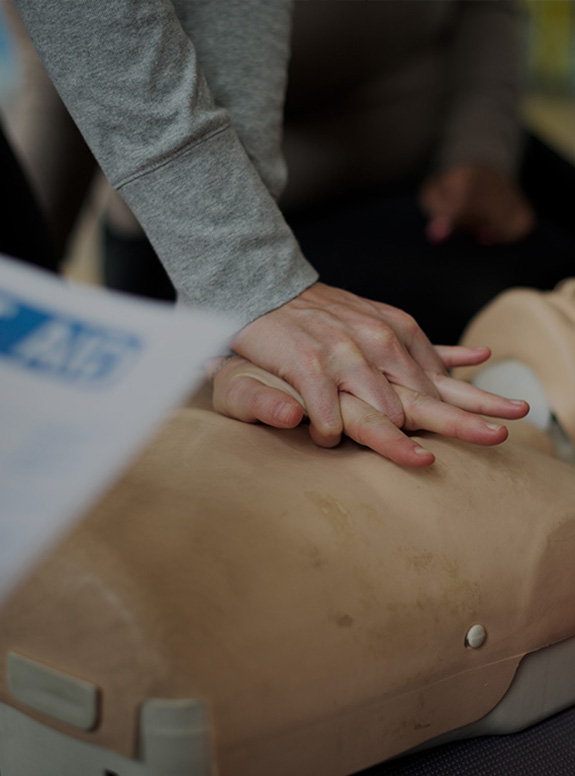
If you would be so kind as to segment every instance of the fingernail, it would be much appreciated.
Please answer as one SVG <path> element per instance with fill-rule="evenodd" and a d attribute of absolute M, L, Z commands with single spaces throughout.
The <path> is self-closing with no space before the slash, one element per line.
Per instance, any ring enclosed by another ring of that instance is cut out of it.
<path fill-rule="evenodd" d="M 278 421 L 285 423 L 289 422 L 291 418 L 293 410 L 293 406 L 288 403 L 281 403 L 274 408 L 273 414 Z"/>
<path fill-rule="evenodd" d="M 431 453 L 428 451 L 421 446 L 417 446 L 413 448 L 414 452 L 419 455 L 428 455 Z"/>
<path fill-rule="evenodd" d="M 521 405 L 522 406 L 526 404 L 526 401 L 524 400 L 509 399 L 510 403 L 517 405 Z"/>
<path fill-rule="evenodd" d="M 490 423 L 486 423 L 486 427 L 495 432 L 500 430 L 500 429 L 504 427 L 501 425 Z"/>

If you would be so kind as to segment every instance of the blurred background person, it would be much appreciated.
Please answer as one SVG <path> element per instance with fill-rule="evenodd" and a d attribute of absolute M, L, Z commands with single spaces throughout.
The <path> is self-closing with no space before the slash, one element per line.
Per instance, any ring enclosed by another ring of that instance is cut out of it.
<path fill-rule="evenodd" d="M 528 29 L 525 5 L 505 0 L 448 2 L 296 2 L 291 70 L 286 108 L 285 147 L 289 173 L 288 185 L 281 203 L 307 257 L 325 281 L 368 297 L 387 300 L 413 314 L 433 342 L 454 343 L 471 316 L 504 288 L 518 284 L 547 289 L 574 270 L 575 234 L 572 212 L 575 195 L 575 169 L 524 129 L 521 118 L 521 104 L 527 82 Z"/>
<path fill-rule="evenodd" d="M 301 0 L 295 3 L 293 43 L 285 117 L 285 150 L 290 178 L 280 204 L 306 255 L 324 282 L 410 311 L 433 342 L 453 344 L 470 316 L 503 289 L 521 284 L 547 289 L 571 272 L 575 237 L 569 210 L 575 196 L 575 176 L 572 166 L 523 130 L 519 112 L 526 77 L 526 27 L 523 7 L 512 0 L 423 0 L 359 3 L 352 0 Z M 12 5 L 4 0 L 20 53 L 22 77 L 19 92 L 6 114 L 9 135 L 26 169 L 50 227 L 56 257 L 63 257 L 97 165 L 52 85 Z M 109 287 L 157 298 L 175 299 L 173 286 L 140 227 L 118 194 L 109 192 L 103 234 L 103 280 Z"/>

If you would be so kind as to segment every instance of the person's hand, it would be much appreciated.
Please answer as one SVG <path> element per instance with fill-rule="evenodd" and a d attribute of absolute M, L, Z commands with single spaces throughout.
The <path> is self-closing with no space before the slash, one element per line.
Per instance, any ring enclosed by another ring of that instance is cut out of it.
<path fill-rule="evenodd" d="M 321 446 L 334 446 L 339 442 L 343 427 L 340 406 L 340 396 L 350 394 L 388 417 L 391 423 L 398 427 L 405 426 L 406 418 L 402 400 L 393 386 L 403 386 L 423 395 L 440 398 L 439 380 L 446 375 L 446 368 L 431 344 L 412 317 L 394 307 L 364 299 L 347 292 L 318 282 L 289 302 L 257 319 L 240 331 L 233 343 L 234 350 L 251 362 L 284 379 L 302 396 L 310 421 L 310 432 L 314 441 Z"/>
<path fill-rule="evenodd" d="M 445 415 L 445 406 L 452 404 L 461 409 L 488 413 L 492 408 L 478 407 L 475 399 L 468 405 L 474 389 L 448 378 L 447 368 L 458 363 L 437 352 L 411 316 L 389 305 L 369 301 L 339 289 L 316 283 L 290 302 L 252 322 L 237 335 L 233 344 L 234 350 L 249 361 L 286 381 L 302 398 L 310 423 L 310 434 L 317 445 L 329 447 L 339 443 L 343 429 L 342 404 L 366 407 L 389 426 L 385 449 L 390 458 L 412 465 L 423 465 L 424 457 L 399 429 L 428 428 L 436 431 L 437 417 L 443 417 L 443 427 L 449 422 L 457 423 L 459 416 Z M 489 428 L 480 420 L 471 419 L 484 444 L 502 442 L 508 432 L 502 427 Z M 527 411 L 526 404 L 505 405 L 508 418 L 522 417 Z"/>
<path fill-rule="evenodd" d="M 483 391 L 460 381 L 444 376 L 440 379 L 444 393 L 451 398 L 452 404 L 395 385 L 406 410 L 407 422 L 403 429 L 410 431 L 424 429 L 483 445 L 497 444 L 507 439 L 507 429 L 482 418 L 474 413 L 483 413 L 494 417 L 515 418 L 523 416 L 529 410 L 526 402 L 509 400 Z M 307 414 L 303 399 L 289 383 L 236 355 L 228 360 L 215 372 L 213 400 L 214 408 L 222 414 L 250 423 L 261 422 L 280 429 L 295 428 Z M 343 393 L 340 398 L 344 434 L 399 464 L 410 466 L 427 466 L 433 463 L 435 457 L 393 424 L 385 414 L 376 411 L 363 401 L 349 394 Z M 480 364 L 490 356 L 487 348 L 455 348 L 437 348 L 438 354 L 447 366 Z"/>
<path fill-rule="evenodd" d="M 509 177 L 491 166 L 479 164 L 467 164 L 457 166 L 433 176 L 424 183 L 420 192 L 420 202 L 424 211 L 429 217 L 426 233 L 430 242 L 437 243 L 445 241 L 456 231 L 461 230 L 471 232 L 481 244 L 513 243 L 520 240 L 532 230 L 535 220 L 532 208 L 516 183 Z"/>

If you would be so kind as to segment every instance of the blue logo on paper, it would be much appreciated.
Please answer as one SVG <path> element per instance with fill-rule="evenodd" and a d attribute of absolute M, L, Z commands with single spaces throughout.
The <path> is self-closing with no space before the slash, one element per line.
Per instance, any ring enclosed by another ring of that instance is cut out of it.
<path fill-rule="evenodd" d="M 0 289 L 0 358 L 9 359 L 20 367 L 79 387 L 92 388 L 102 388 L 117 380 L 133 364 L 143 347 L 141 338 L 128 332 L 97 325 L 33 305 Z"/>

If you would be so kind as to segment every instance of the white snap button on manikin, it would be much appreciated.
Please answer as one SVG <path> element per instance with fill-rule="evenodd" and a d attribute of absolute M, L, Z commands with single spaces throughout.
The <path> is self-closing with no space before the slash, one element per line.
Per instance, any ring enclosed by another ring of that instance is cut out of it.
<path fill-rule="evenodd" d="M 485 642 L 487 635 L 485 628 L 481 624 L 476 624 L 471 626 L 466 635 L 465 640 L 465 646 L 475 649 L 481 647 Z"/>

